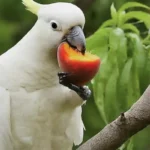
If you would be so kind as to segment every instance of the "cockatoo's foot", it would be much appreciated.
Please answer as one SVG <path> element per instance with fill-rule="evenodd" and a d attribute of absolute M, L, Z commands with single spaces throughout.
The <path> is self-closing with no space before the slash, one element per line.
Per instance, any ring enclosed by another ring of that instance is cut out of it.
<path fill-rule="evenodd" d="M 71 83 L 69 83 L 68 79 L 67 81 L 67 76 L 71 75 L 69 74 L 71 73 L 60 72 L 62 73 L 58 73 L 59 81 L 59 83 L 63 85 L 76 92 L 83 100 L 87 100 L 91 95 L 91 90 L 87 87 L 89 86 L 78 86 Z"/>

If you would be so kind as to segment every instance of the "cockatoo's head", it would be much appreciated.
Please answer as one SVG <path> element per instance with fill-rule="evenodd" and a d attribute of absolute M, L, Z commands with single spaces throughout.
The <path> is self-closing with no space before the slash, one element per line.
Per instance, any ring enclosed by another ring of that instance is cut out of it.
<path fill-rule="evenodd" d="M 62 3 L 62 2 L 45 5 L 39 4 L 35 2 L 32 0 L 23 0 L 23 4 L 25 5 L 27 9 L 38 16 L 38 20 L 37 23 L 38 25 L 38 29 L 41 33 L 41 40 L 44 40 L 44 43 L 49 43 L 50 48 L 53 49 L 57 47 L 61 42 L 66 41 L 67 41 L 69 45 L 75 48 L 83 53 L 85 52 L 85 37 L 82 29 L 83 29 L 85 22 L 85 18 L 83 12 L 76 6 L 70 3 Z"/>

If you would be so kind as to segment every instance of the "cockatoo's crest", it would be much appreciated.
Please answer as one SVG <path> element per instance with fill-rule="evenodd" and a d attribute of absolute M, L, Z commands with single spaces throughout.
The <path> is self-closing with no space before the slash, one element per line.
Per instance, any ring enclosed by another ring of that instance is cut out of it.
<path fill-rule="evenodd" d="M 39 10 L 42 5 L 43 4 L 40 4 L 36 2 L 35 2 L 32 0 L 22 0 L 22 3 L 27 7 L 25 8 L 34 14 L 37 15 Z"/>

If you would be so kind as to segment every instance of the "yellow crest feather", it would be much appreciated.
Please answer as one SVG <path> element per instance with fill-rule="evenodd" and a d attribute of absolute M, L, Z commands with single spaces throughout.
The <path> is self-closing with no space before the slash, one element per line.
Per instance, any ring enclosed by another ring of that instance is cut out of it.
<path fill-rule="evenodd" d="M 37 15 L 39 10 L 41 6 L 42 5 L 38 3 L 33 1 L 34 0 L 22 0 L 22 3 L 27 7 L 25 8 L 34 14 L 36 14 Z"/>

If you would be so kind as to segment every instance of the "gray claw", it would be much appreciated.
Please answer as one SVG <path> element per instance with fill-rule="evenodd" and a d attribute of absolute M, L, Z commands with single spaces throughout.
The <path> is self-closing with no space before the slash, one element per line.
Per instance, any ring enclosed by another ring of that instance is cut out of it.
<path fill-rule="evenodd" d="M 80 87 L 81 90 L 77 92 L 80 97 L 84 100 L 88 100 L 86 99 L 90 98 L 91 94 L 91 91 L 88 86 L 87 86 Z"/>
<path fill-rule="evenodd" d="M 63 85 L 76 92 L 83 100 L 87 100 L 91 95 L 91 90 L 87 87 L 89 86 L 78 86 L 71 83 L 67 80 L 67 75 L 68 77 L 69 73 L 61 72 L 62 73 L 58 73 L 59 81 L 59 83 Z"/>

